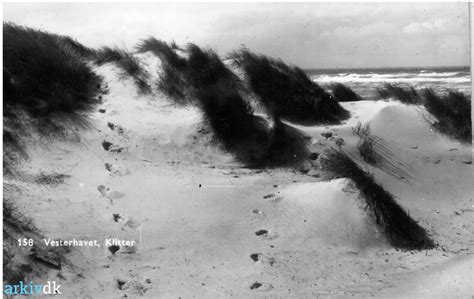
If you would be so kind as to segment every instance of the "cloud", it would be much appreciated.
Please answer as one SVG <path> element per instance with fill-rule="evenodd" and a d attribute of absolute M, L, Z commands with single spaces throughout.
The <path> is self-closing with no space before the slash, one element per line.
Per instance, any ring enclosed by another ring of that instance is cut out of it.
<path fill-rule="evenodd" d="M 418 22 L 412 23 L 403 27 L 403 32 L 408 34 L 412 34 L 437 33 L 444 33 L 453 31 L 453 29 L 460 29 L 456 28 L 458 24 L 454 23 L 449 20 L 445 19 L 436 19 L 420 23 Z"/>
<path fill-rule="evenodd" d="M 254 51 L 278 57 L 303 67 L 357 67 L 388 66 L 467 65 L 469 61 L 469 44 L 468 6 L 464 3 L 224 3 L 64 3 L 37 3 L 33 4 L 5 3 L 4 8 L 4 20 L 71 36 L 89 46 L 116 45 L 131 49 L 141 39 L 151 35 L 167 41 L 174 40 L 181 44 L 191 42 L 215 48 L 222 56 L 244 44 Z"/>

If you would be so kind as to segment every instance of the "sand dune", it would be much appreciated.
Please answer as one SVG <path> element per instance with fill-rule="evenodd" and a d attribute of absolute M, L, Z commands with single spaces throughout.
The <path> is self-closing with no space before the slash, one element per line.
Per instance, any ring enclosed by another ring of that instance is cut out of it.
<path fill-rule="evenodd" d="M 424 251 L 402 251 L 392 248 L 367 214 L 363 203 L 345 179 L 322 181 L 318 169 L 313 167 L 308 171 L 245 168 L 213 142 L 205 129 L 201 112 L 196 106 L 177 106 L 159 92 L 143 95 L 136 90 L 133 80 L 125 76 L 112 63 L 94 68 L 103 77 L 109 90 L 97 112 L 91 115 L 92 129 L 77 132 L 78 139 L 34 147 L 26 172 L 58 172 L 70 175 L 65 184 L 51 189 L 35 185 L 25 186 L 28 196 L 21 199 L 39 228 L 50 238 L 99 240 L 101 248 L 74 248 L 68 256 L 69 262 L 61 270 L 63 294 L 70 297 L 112 298 L 145 296 L 150 298 L 203 297 L 273 297 L 358 296 L 418 297 L 470 296 L 474 294 L 472 287 L 472 254 L 474 247 L 471 152 L 470 147 L 448 139 L 432 131 L 421 108 L 388 101 L 364 101 L 341 103 L 352 117 L 340 125 L 311 127 L 288 124 L 310 136 L 310 151 L 320 153 L 332 145 L 358 158 L 357 145 L 358 139 L 351 130 L 359 122 L 370 122 L 373 134 L 382 137 L 394 153 L 393 159 L 411 178 L 398 178 L 375 167 L 365 165 L 385 188 L 394 194 L 399 204 L 427 229 L 439 247 Z M 150 85 L 158 78 L 156 70 L 161 64 L 153 54 L 136 54 L 150 75 Z M 136 246 L 123 246 L 112 252 L 103 242 L 106 238 L 134 239 Z M 50 279 L 58 279 L 58 271 L 50 270 Z M 334 137 L 340 137 L 344 142 L 338 145 Z"/>

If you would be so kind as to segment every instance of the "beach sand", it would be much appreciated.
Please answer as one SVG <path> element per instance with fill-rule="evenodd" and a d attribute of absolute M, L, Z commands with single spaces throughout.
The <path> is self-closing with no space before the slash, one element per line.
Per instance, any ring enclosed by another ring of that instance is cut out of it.
<path fill-rule="evenodd" d="M 353 116 L 341 125 L 313 127 L 294 126 L 311 137 L 311 151 L 320 152 L 336 144 L 320 134 L 327 132 L 343 139 L 342 150 L 357 157 L 357 139 L 350 129 L 359 122 L 370 122 L 373 134 L 382 138 L 392 151 L 392 160 L 407 176 L 401 177 L 377 168 L 369 168 L 378 182 L 394 195 L 398 203 L 431 234 L 438 248 L 421 251 L 401 251 L 391 247 L 368 215 L 361 200 L 345 179 L 322 181 L 319 172 L 282 169 L 249 169 L 242 166 L 210 140 L 210 135 L 203 132 L 202 117 L 197 107 L 177 107 L 160 94 L 144 95 L 137 93 L 133 80 L 122 76 L 115 66 L 108 64 L 95 68 L 110 88 L 100 107 L 105 113 L 97 111 L 90 116 L 92 128 L 79 131 L 64 140 L 48 144 L 39 144 L 30 152 L 31 160 L 23 168 L 30 174 L 55 172 L 69 175 L 64 184 L 54 187 L 23 184 L 25 195 L 18 200 L 45 236 L 53 238 L 98 240 L 102 247 L 73 247 L 60 271 L 50 269 L 48 280 L 60 281 L 64 296 L 86 298 L 117 298 L 126 297 L 173 298 L 272 297 L 285 298 L 327 296 L 441 298 L 452 297 L 469 297 L 474 295 L 474 203 L 472 199 L 472 148 L 446 138 L 433 131 L 426 121 L 426 112 L 421 108 L 388 101 L 366 101 L 341 103 Z M 106 237 L 137 241 L 134 247 L 121 246 L 114 254 L 105 245 Z M 159 61 L 151 55 L 141 53 L 140 58 L 155 79 Z M 103 145 L 104 140 L 113 144 L 106 151 Z"/>

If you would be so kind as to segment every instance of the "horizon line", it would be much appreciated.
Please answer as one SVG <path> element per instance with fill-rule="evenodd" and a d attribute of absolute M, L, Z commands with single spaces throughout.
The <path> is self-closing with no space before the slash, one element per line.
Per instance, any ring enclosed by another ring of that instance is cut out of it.
<path fill-rule="evenodd" d="M 453 65 L 449 65 L 451 66 L 399 66 L 401 67 L 393 66 L 383 66 L 361 67 L 321 67 L 301 68 L 304 70 L 334 70 L 338 69 L 343 70 L 366 69 L 420 69 L 425 68 L 429 69 L 440 68 L 438 69 L 445 68 L 466 68 L 470 69 L 472 67 L 469 65 L 459 66 Z"/>

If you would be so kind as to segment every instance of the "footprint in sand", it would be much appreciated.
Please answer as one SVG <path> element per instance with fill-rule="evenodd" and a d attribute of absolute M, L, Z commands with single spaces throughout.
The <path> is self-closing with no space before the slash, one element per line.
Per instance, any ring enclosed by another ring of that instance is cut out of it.
<path fill-rule="evenodd" d="M 263 283 L 255 281 L 250 287 L 251 290 L 258 291 L 268 291 L 272 289 L 274 289 L 273 288 L 272 284 L 267 283 Z"/>
<path fill-rule="evenodd" d="M 270 240 L 274 239 L 278 237 L 278 234 L 275 232 L 269 232 L 268 230 L 264 229 L 259 229 L 261 230 L 257 230 L 255 233 L 256 236 L 269 240 Z"/>
<path fill-rule="evenodd" d="M 137 246 L 135 245 L 130 246 L 128 245 L 121 245 L 119 251 L 116 253 L 123 254 L 135 254 L 137 251 Z"/>
<path fill-rule="evenodd" d="M 123 137 L 126 137 L 124 128 L 119 125 L 117 125 L 111 122 L 108 122 L 107 126 L 113 131 L 114 131 L 119 135 Z"/>
<path fill-rule="evenodd" d="M 111 191 L 107 196 L 107 198 L 112 199 L 119 199 L 124 197 L 125 195 L 124 193 L 116 191 Z"/>
<path fill-rule="evenodd" d="M 151 287 L 151 280 L 147 278 L 144 278 L 140 280 L 127 280 L 118 278 L 117 280 L 116 278 L 117 286 L 118 290 L 129 291 L 135 294 L 144 295 Z"/>
<path fill-rule="evenodd" d="M 103 185 L 99 185 L 97 188 L 97 189 L 101 194 L 103 196 L 111 200 L 123 198 L 125 195 L 124 193 L 116 191 L 111 191 L 110 188 Z"/>
<path fill-rule="evenodd" d="M 112 143 L 108 141 L 104 140 L 102 143 L 102 148 L 103 146 L 104 150 L 108 151 L 113 144 L 114 143 Z"/>
<path fill-rule="evenodd" d="M 114 245 L 112 245 L 108 247 L 108 250 L 113 254 L 111 255 L 115 255 L 116 252 L 120 250 L 120 246 Z"/>
<path fill-rule="evenodd" d="M 124 214 L 117 213 L 112 215 L 114 221 L 118 223 L 120 223 L 124 226 L 131 227 L 129 228 L 135 229 L 139 229 L 141 226 L 141 222 L 128 216 Z"/>
<path fill-rule="evenodd" d="M 132 242 L 134 243 L 130 245 L 120 244 L 114 244 L 107 247 L 108 251 L 111 253 L 111 257 L 108 258 L 112 258 L 118 254 L 135 254 L 137 251 L 137 246 L 136 242 Z"/>
<path fill-rule="evenodd" d="M 256 209 L 252 209 L 251 212 L 252 214 L 257 215 L 264 215 L 264 213 L 260 210 Z"/>
<path fill-rule="evenodd" d="M 110 189 L 110 188 L 103 185 L 99 185 L 97 188 L 97 189 L 102 195 L 106 197 Z"/>
<path fill-rule="evenodd" d="M 122 176 L 130 174 L 130 171 L 126 168 L 124 166 L 112 164 L 110 163 L 105 163 L 104 165 L 106 170 L 110 172 L 111 175 L 116 176 Z"/>
<path fill-rule="evenodd" d="M 275 259 L 272 257 L 267 256 L 260 253 L 254 253 L 250 255 L 250 258 L 256 263 L 269 264 L 267 265 L 273 266 L 275 262 Z"/>
<path fill-rule="evenodd" d="M 114 152 L 120 153 L 125 150 L 125 148 L 121 146 L 113 144 L 114 143 L 105 140 L 102 142 L 102 146 L 105 151 Z"/>
<path fill-rule="evenodd" d="M 277 196 L 277 195 L 273 193 L 274 194 L 270 194 L 263 196 L 263 198 L 264 200 L 269 202 L 276 203 L 280 202 L 282 199 L 282 197 L 281 196 Z"/>
<path fill-rule="evenodd" d="M 261 255 L 260 253 L 253 253 L 255 254 L 251 254 L 250 257 L 254 262 L 258 262 Z"/>

